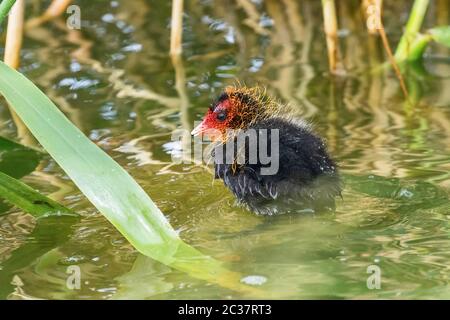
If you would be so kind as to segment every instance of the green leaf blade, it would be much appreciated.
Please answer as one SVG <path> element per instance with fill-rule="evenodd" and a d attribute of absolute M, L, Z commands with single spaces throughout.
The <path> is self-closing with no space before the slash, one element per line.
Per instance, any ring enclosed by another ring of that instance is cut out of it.
<path fill-rule="evenodd" d="M 429 30 L 428 31 L 434 41 L 440 44 L 450 48 L 450 25 L 446 26 L 436 27 Z"/>
<path fill-rule="evenodd" d="M 2 172 L 0 172 L 0 196 L 18 207 L 34 216 L 35 218 L 39 218 L 51 216 L 78 216 L 75 212 L 63 206 L 57 202 L 41 194 L 22 182 L 9 176 Z"/>
<path fill-rule="evenodd" d="M 161 212 L 149 197 L 127 172 L 89 139 L 65 117 L 63 113 L 31 82 L 18 72 L 0 62 L 0 91 L 24 122 L 39 142 L 64 170 L 83 193 L 130 242 L 141 252 L 162 262 L 168 262 L 172 260 L 171 255 L 175 253 L 180 241 L 176 233 Z"/>

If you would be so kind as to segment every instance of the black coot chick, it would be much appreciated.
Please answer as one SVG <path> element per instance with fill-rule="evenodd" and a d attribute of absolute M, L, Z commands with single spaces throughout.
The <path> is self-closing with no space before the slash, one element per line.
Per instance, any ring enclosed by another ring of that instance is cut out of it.
<path fill-rule="evenodd" d="M 341 184 L 336 165 L 329 155 L 323 140 L 313 133 L 309 125 L 293 116 L 288 107 L 273 101 L 257 88 L 245 88 L 227 87 L 217 100 L 212 104 L 201 123 L 192 131 L 192 135 L 205 134 L 217 143 L 212 153 L 215 165 L 215 178 L 223 180 L 225 185 L 230 189 L 239 201 L 257 214 L 271 215 L 283 213 L 328 211 L 335 209 L 335 197 L 341 195 Z"/>

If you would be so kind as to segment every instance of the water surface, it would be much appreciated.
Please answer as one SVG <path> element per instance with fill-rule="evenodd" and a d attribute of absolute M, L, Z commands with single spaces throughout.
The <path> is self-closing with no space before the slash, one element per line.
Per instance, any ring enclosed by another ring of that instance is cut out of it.
<path fill-rule="evenodd" d="M 29 31 L 24 42 L 21 70 L 50 96 L 71 121 L 126 169 L 155 201 L 185 241 L 205 253 L 225 262 L 228 267 L 251 280 L 271 298 L 450 298 L 449 190 L 450 186 L 450 62 L 448 49 L 432 47 L 423 63 L 408 67 L 406 82 L 413 103 L 406 104 L 393 72 L 371 72 L 386 59 L 380 41 L 365 32 L 357 2 L 348 1 L 340 10 L 340 39 L 347 75 L 339 77 L 329 75 L 319 1 L 253 1 L 248 8 L 220 1 L 186 1 L 182 60 L 174 64 L 168 55 L 169 47 L 170 1 L 79 1 L 83 19 L 81 31 L 68 30 L 63 19 Z M 204 298 L 252 298 L 245 294 L 199 280 L 139 255 L 102 215 L 96 211 L 50 157 L 1 142 L 0 168 L 82 214 L 80 221 L 49 219 L 37 225 L 31 216 L 5 203 L 0 204 L 0 298 L 89 299 L 134 298 L 147 299 Z M 237 80 L 248 85 L 266 86 L 270 94 L 294 106 L 299 115 L 314 124 L 315 130 L 325 138 L 331 152 L 339 163 L 346 187 L 334 214 L 259 217 L 238 206 L 230 192 L 203 167 L 192 163 L 175 165 L 171 164 L 171 133 L 176 128 L 192 129 L 193 122 L 200 119 L 213 97 Z M 406 2 L 387 7 L 385 21 L 391 42 L 396 43 L 407 16 L 396 12 L 408 12 L 410 3 Z M 18 140 L 14 126 L 5 104 L 0 101 L 0 135 Z M 79 291 L 66 288 L 67 266 L 80 266 L 82 281 Z M 369 290 L 366 283 L 368 266 L 378 266 L 381 271 L 381 290 Z M 433 2 L 424 27 L 447 18 Z M 31 5 L 27 15 L 34 15 Z"/>

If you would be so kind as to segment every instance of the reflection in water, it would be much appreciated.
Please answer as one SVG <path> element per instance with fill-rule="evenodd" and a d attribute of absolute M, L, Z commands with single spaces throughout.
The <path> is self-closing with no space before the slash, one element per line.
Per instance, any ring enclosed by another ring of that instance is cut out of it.
<path fill-rule="evenodd" d="M 228 287 L 202 281 L 138 255 L 122 237 L 85 199 L 50 158 L 45 157 L 34 173 L 25 178 L 39 190 L 51 193 L 84 217 L 77 223 L 64 222 L 65 233 L 52 224 L 42 226 L 36 237 L 32 232 L 35 222 L 22 212 L 0 218 L 0 288 L 0 297 L 5 298 L 19 288 L 10 282 L 16 274 L 24 284 L 13 298 L 195 298 L 254 297 L 261 292 L 277 297 L 300 298 L 449 298 L 449 253 L 450 123 L 450 67 L 448 49 L 434 48 L 422 64 L 408 67 L 405 79 L 414 105 L 406 105 L 397 80 L 391 71 L 370 72 L 386 59 L 379 38 L 364 31 L 360 7 L 351 1 L 339 3 L 339 37 L 346 76 L 336 77 L 329 75 L 319 1 L 259 1 L 235 0 L 226 6 L 223 2 L 185 1 L 183 54 L 174 59 L 169 56 L 169 21 L 171 14 L 170 1 L 131 1 L 95 2 L 82 0 L 83 24 L 81 30 L 68 30 L 61 19 L 29 30 L 25 39 L 21 71 L 43 88 L 72 121 L 132 174 L 155 201 L 184 240 L 202 252 L 214 257 L 241 277 L 224 279 Z M 212 181 L 209 173 L 196 163 L 171 165 L 170 135 L 175 128 L 192 128 L 193 121 L 200 119 L 212 98 L 236 80 L 251 86 L 258 84 L 267 87 L 270 94 L 293 106 L 300 115 L 312 122 L 338 160 L 347 185 L 334 215 L 288 215 L 272 218 L 258 217 L 240 208 L 219 181 Z M 404 20 L 395 13 L 403 11 L 404 3 L 391 1 L 386 8 L 385 25 L 391 41 L 397 41 Z M 267 281 L 255 288 L 258 293 L 245 293 L 230 289 L 230 285 L 252 276 L 262 276 Z M 80 290 L 68 290 L 65 285 L 67 265 L 80 265 L 83 282 Z M 382 291 L 366 289 L 367 266 L 377 264 L 382 269 Z M 2 103 L 1 116 L 2 135 L 15 136 L 6 107 Z M 443 13 L 448 1 L 437 1 L 430 6 L 441 24 L 449 24 Z M 434 17 L 430 17 L 426 27 L 434 25 Z M 15 253 L 14 261 L 6 263 Z"/>

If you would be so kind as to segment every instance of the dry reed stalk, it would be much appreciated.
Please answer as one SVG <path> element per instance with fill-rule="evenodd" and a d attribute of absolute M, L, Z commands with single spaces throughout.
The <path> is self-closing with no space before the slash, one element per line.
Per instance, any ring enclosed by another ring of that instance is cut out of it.
<path fill-rule="evenodd" d="M 20 53 L 22 45 L 23 35 L 24 20 L 25 4 L 25 0 L 17 0 L 11 10 L 8 19 L 6 39 L 5 45 L 4 62 L 12 68 L 17 69 L 20 64 Z M 17 129 L 19 140 L 24 144 L 30 146 L 35 145 L 35 140 L 23 122 L 11 108 L 9 108 L 13 121 Z"/>
<path fill-rule="evenodd" d="M 381 10 L 383 2 L 382 0 L 363 0 L 362 3 L 362 8 L 368 32 L 372 35 L 377 35 L 378 33 L 378 27 L 379 29 L 381 23 L 380 20 L 380 14 L 379 10 Z"/>
<path fill-rule="evenodd" d="M 380 28 L 379 31 L 384 46 L 389 58 L 389 60 L 391 64 L 400 83 L 400 86 L 404 95 L 407 101 L 408 99 L 409 101 L 409 96 L 408 92 L 404 79 L 396 61 L 389 44 L 386 33 L 385 34 L 384 28 Z"/>
<path fill-rule="evenodd" d="M 170 42 L 170 55 L 180 55 L 182 52 L 182 29 L 183 23 L 182 25 L 183 11 L 183 0 L 173 0 L 172 3 L 171 31 Z"/>
<path fill-rule="evenodd" d="M 329 68 L 332 73 L 339 73 L 340 69 L 338 57 L 338 47 L 337 26 L 337 22 L 336 9 L 334 0 L 322 0 L 322 8 L 323 12 L 324 26 L 326 37 L 327 48 L 328 52 Z"/>
<path fill-rule="evenodd" d="M 405 82 L 395 58 L 391 49 L 382 21 L 382 0 L 367 0 L 367 8 L 365 12 L 369 15 L 367 18 L 367 24 L 368 30 L 376 30 L 380 36 L 384 47 L 388 56 L 390 62 L 399 81 L 401 89 L 404 95 L 406 100 L 409 101 L 409 96 L 407 88 Z"/>
<path fill-rule="evenodd" d="M 25 1 L 23 0 L 17 0 L 15 4 L 12 8 L 9 15 L 7 27 L 7 31 L 5 47 L 4 62 L 9 66 L 15 69 L 19 68 L 20 60 L 20 51 L 22 46 L 23 32 Z"/>
<path fill-rule="evenodd" d="M 181 57 L 182 49 L 183 4 L 183 0 L 173 0 L 172 5 L 170 53 L 175 72 L 176 80 L 175 86 L 180 99 L 180 106 L 181 120 L 183 129 L 190 131 L 188 115 L 189 102 L 186 90 L 186 81 L 184 68 Z M 190 142 L 190 138 L 189 140 L 184 137 L 183 140 L 183 150 Z"/>

